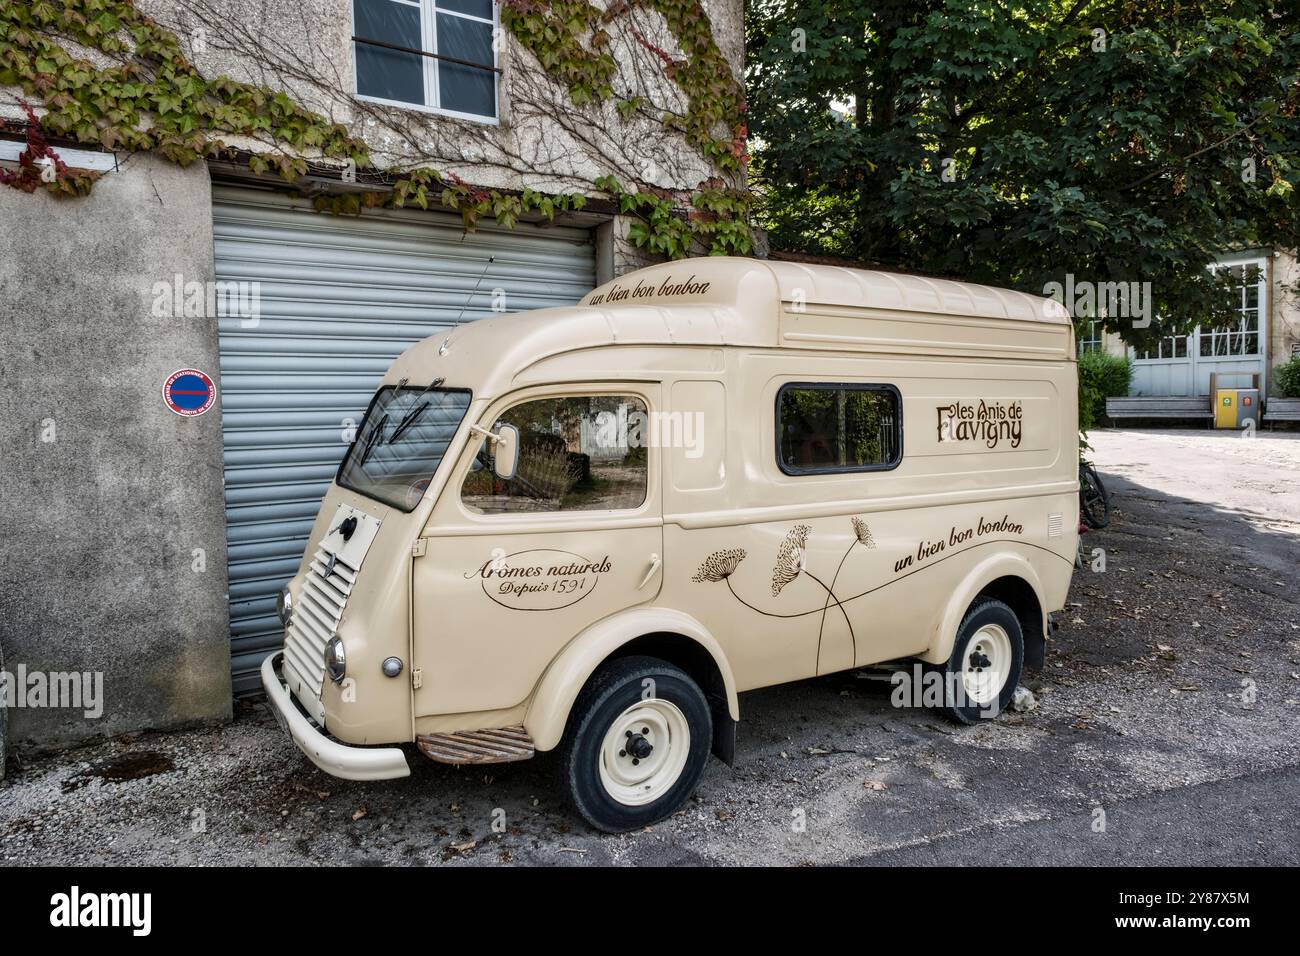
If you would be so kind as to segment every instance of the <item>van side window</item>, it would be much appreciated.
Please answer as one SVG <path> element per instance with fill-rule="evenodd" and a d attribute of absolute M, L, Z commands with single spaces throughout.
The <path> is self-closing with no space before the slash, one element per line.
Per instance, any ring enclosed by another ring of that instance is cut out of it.
<path fill-rule="evenodd" d="M 462 501 L 470 511 L 483 514 L 637 509 L 646 499 L 648 470 L 647 455 L 648 416 L 645 403 L 635 396 L 597 395 L 568 397 L 550 397 L 523 403 L 507 410 L 494 425 L 513 424 L 520 433 L 519 456 L 514 477 L 503 481 L 493 473 L 491 445 L 485 440 L 461 489 Z"/>
<path fill-rule="evenodd" d="M 777 399 L 777 445 L 778 463 L 784 473 L 793 474 L 885 470 L 895 467 L 901 459 L 902 445 L 900 395 L 894 386 L 820 383 L 788 383 L 780 389 Z"/>

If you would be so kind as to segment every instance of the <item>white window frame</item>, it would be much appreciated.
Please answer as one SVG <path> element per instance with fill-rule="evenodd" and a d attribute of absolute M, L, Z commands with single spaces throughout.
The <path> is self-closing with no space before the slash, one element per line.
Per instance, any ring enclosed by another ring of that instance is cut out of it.
<path fill-rule="evenodd" d="M 1078 341 L 1078 351 L 1081 353 L 1089 351 L 1104 351 L 1104 332 L 1101 326 L 1101 320 L 1091 318 L 1086 325 L 1086 337 L 1081 337 Z"/>
<path fill-rule="evenodd" d="M 422 56 L 425 105 L 361 94 L 358 89 L 359 77 L 356 54 L 357 42 L 350 40 L 353 76 L 353 94 L 358 100 L 466 120 L 487 125 L 500 125 L 502 72 L 492 72 L 495 115 L 491 117 L 447 109 L 426 104 L 440 102 L 438 65 L 441 61 L 433 57 Z M 501 68 L 499 0 L 492 0 L 492 19 L 488 20 L 477 16 L 439 7 L 437 0 L 382 0 L 420 9 L 421 24 L 421 49 L 436 53 L 440 52 L 437 45 L 437 13 L 452 16 L 492 26 L 493 67 Z M 349 0 L 350 38 L 357 35 L 355 19 L 355 0 Z"/>
<path fill-rule="evenodd" d="M 1158 341 L 1155 356 L 1149 351 L 1140 353 L 1133 347 L 1129 347 L 1129 357 L 1137 361 L 1150 362 L 1166 360 L 1189 360 L 1193 358 L 1207 360 L 1238 358 L 1259 358 L 1267 366 L 1266 356 L 1268 328 L 1268 260 L 1266 256 L 1251 255 L 1242 257 L 1226 257 L 1207 266 L 1212 273 L 1231 267 L 1256 268 L 1258 272 L 1257 286 L 1258 290 L 1257 304 L 1254 309 L 1257 318 L 1256 339 L 1256 350 L 1249 353 L 1233 353 L 1215 354 L 1211 344 L 1211 353 L 1207 355 L 1201 353 L 1201 341 L 1215 341 L 1234 334 L 1252 334 L 1244 329 L 1245 314 L 1248 310 L 1245 304 L 1245 284 L 1241 288 L 1242 301 L 1236 310 L 1241 317 L 1237 329 L 1203 330 L 1199 325 L 1185 336 L 1165 336 Z M 1180 338 L 1184 340 L 1187 351 L 1181 356 L 1173 343 Z"/>
<path fill-rule="evenodd" d="M 1189 359 L 1195 336 L 1195 332 L 1179 336 L 1165 336 L 1156 341 L 1156 354 L 1152 355 L 1149 349 L 1139 356 L 1135 351 L 1132 353 L 1135 358 L 1142 361 L 1185 360 Z M 1180 355 L 1178 350 L 1180 339 L 1184 351 Z"/>
<path fill-rule="evenodd" d="M 1236 328 L 1203 331 L 1198 326 L 1198 354 L 1203 358 L 1254 358 L 1263 356 L 1265 343 L 1263 339 L 1265 320 L 1264 314 L 1266 291 L 1265 284 L 1267 280 L 1266 260 L 1261 258 L 1223 261 L 1214 264 L 1209 269 L 1214 273 L 1241 266 L 1243 273 L 1242 284 L 1239 288 L 1240 300 L 1235 310 L 1240 317 Z M 1226 341 L 1230 349 L 1233 335 L 1243 336 L 1254 334 L 1255 346 L 1251 352 L 1216 351 L 1219 341 Z M 1256 281 L 1256 304 L 1252 309 L 1245 304 L 1248 285 L 1245 281 L 1246 271 L 1254 267 L 1258 273 Z M 1252 331 L 1245 328 L 1247 314 L 1253 310 L 1256 328 Z M 1210 350 L 1208 354 L 1200 351 L 1201 343 L 1209 340 Z"/>

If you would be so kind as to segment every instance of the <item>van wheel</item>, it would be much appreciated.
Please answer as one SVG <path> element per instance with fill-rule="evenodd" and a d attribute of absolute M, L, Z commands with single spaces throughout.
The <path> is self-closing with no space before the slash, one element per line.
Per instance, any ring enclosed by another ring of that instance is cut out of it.
<path fill-rule="evenodd" d="M 581 816 L 595 828 L 611 833 L 631 831 L 664 819 L 681 807 L 694 791 L 705 768 L 711 747 L 712 723 L 707 699 L 697 684 L 682 670 L 656 658 L 638 656 L 615 659 L 600 668 L 583 689 L 571 710 L 558 765 L 562 790 Z"/>
<path fill-rule="evenodd" d="M 994 598 L 980 598 L 972 604 L 960 624 L 950 659 L 943 665 L 930 665 L 944 677 L 944 709 L 955 720 L 968 725 L 997 716 L 1010 704 L 1022 672 L 1024 656 L 1023 634 L 1018 618 L 1009 606 Z"/>

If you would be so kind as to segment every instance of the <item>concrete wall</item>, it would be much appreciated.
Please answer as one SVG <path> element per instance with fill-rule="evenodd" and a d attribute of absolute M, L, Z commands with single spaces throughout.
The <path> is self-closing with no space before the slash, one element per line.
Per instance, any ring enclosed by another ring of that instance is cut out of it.
<path fill-rule="evenodd" d="M 1110 355 L 1121 358 L 1127 356 L 1128 352 L 1128 348 L 1125 342 L 1118 334 L 1111 332 L 1103 333 L 1103 351 Z"/>
<path fill-rule="evenodd" d="M 4 780 L 6 764 L 6 749 L 8 709 L 3 694 L 7 686 L 8 678 L 4 671 L 4 661 L 3 646 L 0 646 L 0 781 Z"/>
<path fill-rule="evenodd" d="M 101 735 L 228 717 L 231 711 L 220 409 L 194 419 L 177 416 L 162 403 L 162 382 L 176 369 L 195 366 L 218 378 L 218 343 L 215 319 L 151 316 L 154 283 L 213 279 L 210 184 L 202 164 L 186 169 L 138 155 L 102 180 L 87 199 L 70 200 L 0 188 L 0 498 L 0 639 L 8 672 L 90 672 L 103 675 L 103 714 L 95 720 L 72 708 L 9 709 L 9 748 L 53 746 Z M 205 570 L 196 571 L 195 549 L 203 549 Z"/>
<path fill-rule="evenodd" d="M 1300 287 L 1300 259 L 1295 251 L 1276 251 L 1271 262 L 1269 341 L 1268 363 L 1270 372 L 1270 392 L 1276 392 L 1271 379 L 1271 369 L 1289 360 L 1293 346 L 1300 343 Z"/>

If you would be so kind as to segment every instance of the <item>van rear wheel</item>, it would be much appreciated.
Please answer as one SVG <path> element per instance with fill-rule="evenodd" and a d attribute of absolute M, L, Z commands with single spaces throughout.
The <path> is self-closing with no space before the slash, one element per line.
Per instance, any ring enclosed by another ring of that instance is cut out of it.
<path fill-rule="evenodd" d="M 681 669 L 655 658 L 636 656 L 616 659 L 602 666 L 579 694 L 569 717 L 559 759 L 560 784 L 568 800 L 588 823 L 605 832 L 626 832 L 660 821 L 679 809 L 694 791 L 705 768 L 711 747 L 712 723 L 707 699 L 697 684 Z"/>
<path fill-rule="evenodd" d="M 955 720 L 968 725 L 997 716 L 1010 704 L 1022 672 L 1024 657 L 1023 633 L 1019 620 L 1013 610 L 1003 602 L 992 598 L 979 598 L 970 606 L 959 627 L 951 656 L 946 664 L 929 666 L 943 677 L 944 710 Z"/>

